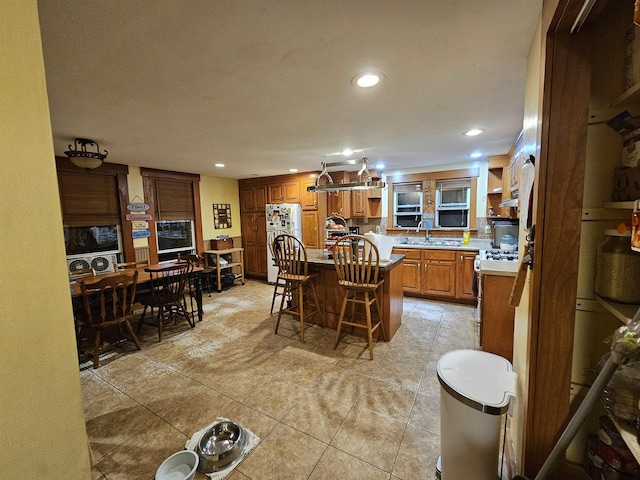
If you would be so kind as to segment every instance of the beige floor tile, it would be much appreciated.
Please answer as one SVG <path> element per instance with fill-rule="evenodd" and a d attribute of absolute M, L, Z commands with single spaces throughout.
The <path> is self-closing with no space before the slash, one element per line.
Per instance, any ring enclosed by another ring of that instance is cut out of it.
<path fill-rule="evenodd" d="M 195 366 L 189 371 L 189 375 L 193 377 L 203 384 L 237 401 L 243 401 L 252 391 L 263 383 L 269 380 L 269 376 L 257 370 L 246 365 L 225 359 L 213 362 L 209 365 Z"/>
<path fill-rule="evenodd" d="M 274 419 L 254 409 L 242 404 L 240 404 L 228 412 L 227 418 L 236 423 L 242 427 L 247 429 L 256 435 L 261 439 L 263 439 L 268 435 L 278 422 Z"/>
<path fill-rule="evenodd" d="M 331 442 L 331 446 L 350 454 L 389 473 L 390 473 L 400 445 L 406 423 L 390 419 L 366 410 L 354 408 L 350 412 Z"/>
<path fill-rule="evenodd" d="M 263 383 L 258 386 L 241 402 L 246 405 L 270 416 L 275 419 L 280 420 L 309 390 L 273 377 L 270 381 Z"/>
<path fill-rule="evenodd" d="M 440 436 L 440 399 L 439 395 L 430 395 L 418 394 L 412 408 L 408 423 L 413 426 L 424 430 L 432 434 Z"/>
<path fill-rule="evenodd" d="M 365 337 L 344 335 L 336 350 L 332 349 L 335 332 L 313 325 L 307 329 L 305 343 L 300 342 L 298 325 L 285 317 L 278 335 L 274 335 L 275 317 L 268 315 L 273 287 L 250 279 L 246 284 L 204 298 L 205 319 L 192 330 L 184 321 L 166 331 L 162 343 L 158 343 L 155 328 L 144 326 L 141 352 L 124 353 L 119 347 L 109 354 L 99 369 L 81 369 L 80 374 L 88 436 L 97 463 L 91 474 L 93 479 L 152 479 L 155 471 L 165 457 L 183 448 L 188 437 L 220 416 L 233 420 L 262 438 L 258 446 L 228 478 L 234 480 L 351 478 L 408 480 L 433 478 L 439 443 L 439 406 L 440 388 L 436 373 L 437 360 L 445 351 L 477 345 L 473 308 L 405 297 L 401 327 L 392 341 L 374 343 L 374 360 L 370 361 Z M 206 480 L 206 476 L 198 474 L 195 480 Z"/>
<path fill-rule="evenodd" d="M 325 443 L 329 443 L 343 422 L 352 407 L 352 403 L 346 403 L 330 397 L 313 392 L 309 392 L 300 400 L 296 406 L 292 408 L 282 421 L 284 423 Z"/>
<path fill-rule="evenodd" d="M 382 362 L 380 367 L 375 372 L 372 377 L 411 391 L 417 391 L 422 375 L 426 362 L 414 362 L 398 360 L 390 358 L 389 353 Z"/>
<path fill-rule="evenodd" d="M 420 429 L 407 425 L 393 469 L 393 475 L 403 480 L 422 480 L 435 478 L 436 466 L 437 458 L 440 454 L 440 437 L 435 435 L 431 435 Z"/>
<path fill-rule="evenodd" d="M 280 480 L 295 479 L 306 479 L 311 473 L 326 449 L 327 445 L 303 433 L 280 423 L 249 455 L 236 469 L 251 479 L 276 479 Z"/>
<path fill-rule="evenodd" d="M 404 389 L 394 385 L 374 379 L 372 379 L 367 385 L 363 394 L 356 403 L 356 408 L 371 411 L 383 416 L 397 420 L 406 422 L 409 416 L 415 397 L 415 391 Z"/>
<path fill-rule="evenodd" d="M 388 480 L 390 477 L 389 473 L 383 471 L 357 458 L 330 446 L 328 447 L 309 478 L 309 480 L 333 480 L 337 479 L 344 480 Z"/>
<path fill-rule="evenodd" d="M 292 356 L 291 361 L 279 371 L 276 377 L 287 382 L 306 388 L 312 387 L 320 376 L 326 371 L 332 367 L 329 364 L 315 361 L 305 358 Z"/>
<path fill-rule="evenodd" d="M 324 372 L 318 379 L 315 386 L 313 387 L 316 392 L 329 396 L 348 403 L 355 403 L 359 397 L 363 394 L 367 385 L 371 381 L 370 377 L 342 368 L 334 367 Z"/>
<path fill-rule="evenodd" d="M 251 480 L 250 478 L 240 472 L 236 469 L 227 477 L 227 480 Z"/>
<path fill-rule="evenodd" d="M 122 444 L 99 461 L 96 466 L 110 480 L 152 479 L 157 469 L 166 457 L 184 448 L 187 437 L 179 432 L 162 420 L 159 419 L 142 432 Z"/>
<path fill-rule="evenodd" d="M 189 437 L 195 432 L 203 428 L 211 423 L 218 417 L 227 417 L 229 411 L 237 406 L 238 402 L 215 391 L 202 385 L 200 391 L 196 392 L 185 399 L 181 402 L 175 404 L 171 410 L 167 411 L 162 418 L 178 430 Z"/>

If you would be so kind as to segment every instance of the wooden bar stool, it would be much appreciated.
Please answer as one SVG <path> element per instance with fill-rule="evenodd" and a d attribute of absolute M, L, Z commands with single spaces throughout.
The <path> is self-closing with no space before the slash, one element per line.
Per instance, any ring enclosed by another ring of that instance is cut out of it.
<path fill-rule="evenodd" d="M 382 314 L 379 301 L 376 292 L 385 279 L 378 280 L 379 266 L 379 253 L 376 245 L 364 236 L 356 235 L 346 235 L 335 242 L 333 249 L 333 257 L 339 283 L 345 290 L 334 343 L 334 349 L 338 346 L 342 326 L 346 325 L 367 330 L 370 359 L 373 360 L 373 332 L 380 328 L 383 340 L 387 341 L 382 323 Z M 366 323 L 358 322 L 355 316 L 357 304 L 364 305 Z M 371 305 L 375 303 L 379 319 L 372 325 Z M 348 320 L 344 319 L 347 303 L 351 304 L 351 314 Z"/>
<path fill-rule="evenodd" d="M 276 262 L 279 269 L 278 277 L 285 282 L 285 290 L 282 295 L 275 331 L 277 333 L 282 313 L 288 313 L 299 318 L 300 325 L 300 334 L 301 342 L 304 342 L 304 320 L 312 315 L 321 313 L 313 280 L 315 275 L 308 275 L 307 254 L 304 246 L 294 235 L 282 234 L 276 237 L 273 244 Z M 304 303 L 305 293 L 310 294 L 314 309 L 305 312 Z M 285 308 L 285 302 L 287 298 L 291 298 L 291 305 Z"/>
<path fill-rule="evenodd" d="M 275 303 L 276 298 L 284 294 L 286 290 L 286 282 L 278 275 L 274 284 L 274 288 L 271 305 L 270 314 L 273 315 L 273 311 Z M 271 257 L 271 261 L 277 266 L 277 264 L 274 247 L 274 241 L 277 236 L 287 232 L 283 230 L 277 230 L 268 233 L 268 246 Z"/>

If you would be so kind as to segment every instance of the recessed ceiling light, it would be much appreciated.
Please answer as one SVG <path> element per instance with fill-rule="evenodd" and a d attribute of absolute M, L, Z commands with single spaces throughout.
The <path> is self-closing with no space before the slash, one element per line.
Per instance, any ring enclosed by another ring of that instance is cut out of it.
<path fill-rule="evenodd" d="M 216 167 L 221 168 L 225 167 L 225 164 L 220 163 L 216 163 L 215 166 Z"/>
<path fill-rule="evenodd" d="M 353 154 L 354 152 L 353 150 L 349 148 L 345 148 L 341 153 L 344 157 L 349 156 Z"/>
<path fill-rule="evenodd" d="M 359 74 L 352 78 L 351 83 L 355 86 L 366 88 L 372 87 L 376 85 L 386 78 L 381 72 L 365 72 L 360 74 Z"/>
<path fill-rule="evenodd" d="M 469 136 L 476 136 L 484 132 L 484 130 L 482 129 L 472 129 L 465 132 L 464 135 Z"/>
<path fill-rule="evenodd" d="M 469 155 L 470 158 L 478 158 L 484 155 L 483 154 L 482 152 L 474 152 Z"/>
<path fill-rule="evenodd" d="M 381 170 L 385 168 L 385 164 L 381 162 L 380 162 L 375 165 L 375 169 Z"/>
<path fill-rule="evenodd" d="M 292 168 L 288 170 L 290 171 L 289 172 L 293 173 L 298 172 L 298 169 L 296 168 Z"/>

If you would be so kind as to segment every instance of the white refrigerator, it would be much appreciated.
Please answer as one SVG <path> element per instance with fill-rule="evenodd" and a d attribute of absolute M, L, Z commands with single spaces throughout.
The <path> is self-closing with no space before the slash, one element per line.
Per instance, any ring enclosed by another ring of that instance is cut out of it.
<path fill-rule="evenodd" d="M 271 250 L 271 246 L 274 238 L 278 235 L 283 233 L 287 233 L 295 236 L 301 240 L 302 216 L 301 204 L 266 204 L 266 222 L 268 247 L 267 252 L 267 270 L 269 283 L 275 283 L 277 279 L 278 268 L 275 264 Z"/>

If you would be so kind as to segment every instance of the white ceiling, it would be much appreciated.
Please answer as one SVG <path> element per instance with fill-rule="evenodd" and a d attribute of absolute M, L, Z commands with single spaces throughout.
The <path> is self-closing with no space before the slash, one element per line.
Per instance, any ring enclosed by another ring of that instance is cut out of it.
<path fill-rule="evenodd" d="M 488 155 L 507 153 L 522 128 L 526 61 L 542 0 L 126 0 L 39 0 L 39 8 L 55 153 L 61 156 L 76 136 L 93 139 L 110 152 L 106 161 L 231 178 L 284 174 L 291 168 L 307 171 L 320 169 L 323 155 L 349 148 L 366 148 L 370 166 L 381 160 L 392 170 L 470 161 L 468 155 L 477 149 Z M 364 91 L 351 85 L 351 78 L 368 68 L 384 72 L 386 79 L 376 87 Z M 472 139 L 461 134 L 473 126 L 487 131 Z M 213 166 L 217 161 L 227 165 L 222 169 Z"/>

